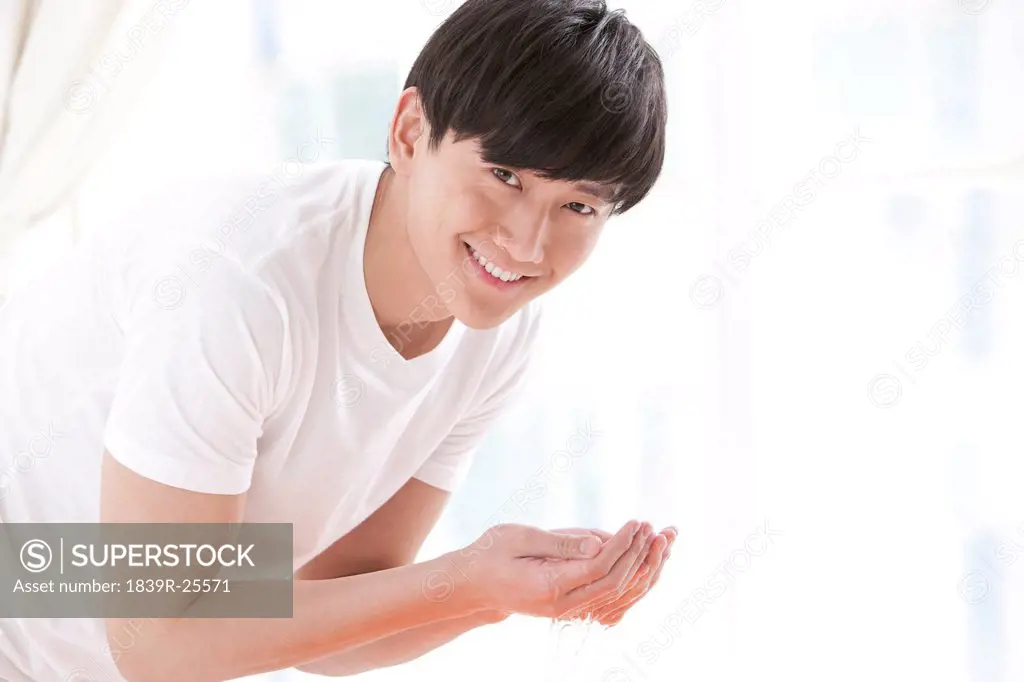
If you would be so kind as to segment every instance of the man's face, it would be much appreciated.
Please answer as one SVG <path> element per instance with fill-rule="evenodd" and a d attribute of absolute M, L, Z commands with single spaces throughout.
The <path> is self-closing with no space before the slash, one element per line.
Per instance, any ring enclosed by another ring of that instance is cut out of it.
<path fill-rule="evenodd" d="M 475 139 L 454 143 L 450 132 L 436 151 L 428 151 L 426 135 L 417 140 L 409 181 L 409 238 L 413 252 L 450 313 L 470 328 L 489 328 L 502 323 L 532 299 L 555 287 L 582 264 L 592 252 L 613 205 L 599 196 L 602 188 L 564 181 L 545 180 L 530 171 L 503 167 L 482 162 Z"/>

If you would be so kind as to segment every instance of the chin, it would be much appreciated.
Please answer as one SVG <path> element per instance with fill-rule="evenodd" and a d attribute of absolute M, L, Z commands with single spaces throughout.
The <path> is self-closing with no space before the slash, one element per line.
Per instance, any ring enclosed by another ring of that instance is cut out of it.
<path fill-rule="evenodd" d="M 456 306 L 450 305 L 449 308 L 455 318 L 468 328 L 480 330 L 491 329 L 497 327 L 512 317 L 519 311 L 520 307 L 506 308 L 499 310 L 489 310 L 471 305 L 464 305 Z"/>

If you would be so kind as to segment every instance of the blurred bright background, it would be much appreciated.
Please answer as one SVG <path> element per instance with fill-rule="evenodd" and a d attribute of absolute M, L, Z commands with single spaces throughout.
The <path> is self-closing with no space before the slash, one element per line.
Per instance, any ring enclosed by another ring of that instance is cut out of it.
<path fill-rule="evenodd" d="M 1024 680 L 1024 468 L 1020 432 L 1024 359 L 1024 4 L 1018 0 L 807 0 L 772 3 L 750 0 L 618 0 L 663 58 L 670 97 L 669 148 L 661 183 L 642 205 L 612 222 L 588 266 L 546 300 L 546 327 L 526 392 L 478 451 L 472 472 L 423 550 L 423 559 L 468 544 L 495 522 L 616 528 L 631 517 L 679 527 L 681 536 L 658 588 L 615 629 L 572 627 L 558 634 L 548 622 L 518 618 L 480 629 L 406 666 L 369 673 L 366 680 L 447 679 L 631 682 L 670 680 L 933 680 L 1005 682 Z M 94 0 L 40 5 L 40 32 L 24 48 L 21 80 L 8 87 L 14 61 L 0 54 L 0 102 L 6 102 L 6 138 L 0 153 L 0 236 L 7 237 L 1 282 L 8 295 L 53 267 L 74 243 L 99 231 L 124 203 L 185 175 L 259 169 L 277 172 L 307 144 L 303 163 L 355 156 L 384 159 L 387 127 L 406 72 L 431 31 L 459 4 L 456 0 L 219 0 L 215 2 Z M 546 482 L 543 498 L 525 501 L 522 489 L 537 476 Z M 295 682 L 313 677 L 284 670 L 258 679 Z M 37 2 L 3 4 L 6 21 Z"/>

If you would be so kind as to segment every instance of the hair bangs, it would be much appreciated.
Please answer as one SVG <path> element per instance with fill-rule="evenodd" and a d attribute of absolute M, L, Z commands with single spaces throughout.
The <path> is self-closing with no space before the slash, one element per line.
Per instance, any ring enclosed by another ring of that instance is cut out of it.
<path fill-rule="evenodd" d="M 411 71 L 406 87 L 419 86 L 434 149 L 451 130 L 455 140 L 478 139 L 482 157 L 487 163 L 531 170 L 548 179 L 599 183 L 614 190 L 613 213 L 623 213 L 645 197 L 659 177 L 664 159 L 667 114 L 661 60 L 621 11 L 608 12 L 602 0 L 468 0 L 435 33 Z"/>

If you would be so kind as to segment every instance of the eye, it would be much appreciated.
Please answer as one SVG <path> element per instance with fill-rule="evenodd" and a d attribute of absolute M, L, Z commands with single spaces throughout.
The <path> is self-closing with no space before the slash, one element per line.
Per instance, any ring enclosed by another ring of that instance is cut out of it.
<path fill-rule="evenodd" d="M 518 177 L 512 172 L 503 168 L 493 168 L 491 172 L 504 183 L 514 187 L 521 187 Z M 515 182 L 509 182 L 510 180 Z"/>
<path fill-rule="evenodd" d="M 585 204 L 578 202 L 571 202 L 565 206 L 567 206 L 573 211 L 578 213 L 581 215 L 592 215 L 596 213 L 595 209 Z"/>

